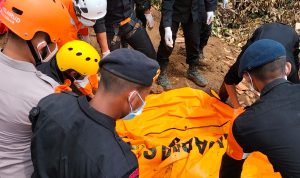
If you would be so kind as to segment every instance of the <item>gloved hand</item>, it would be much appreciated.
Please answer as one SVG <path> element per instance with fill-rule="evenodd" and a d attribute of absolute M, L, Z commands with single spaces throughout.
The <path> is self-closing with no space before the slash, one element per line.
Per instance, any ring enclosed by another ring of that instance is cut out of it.
<path fill-rule="evenodd" d="M 214 18 L 214 12 L 213 11 L 209 11 L 208 13 L 207 11 L 207 25 L 209 25 L 213 22 Z"/>
<path fill-rule="evenodd" d="M 172 33 L 171 27 L 165 27 L 165 37 L 164 37 L 166 45 L 172 48 L 173 48 L 173 44 Z"/>
<path fill-rule="evenodd" d="M 226 8 L 228 3 L 228 0 L 223 0 L 223 8 Z"/>
<path fill-rule="evenodd" d="M 102 54 L 102 58 L 103 58 L 110 54 L 110 50 L 107 51 L 103 53 Z"/>
<path fill-rule="evenodd" d="M 83 36 L 81 37 L 83 41 L 88 42 L 86 43 L 91 43 L 91 39 L 90 39 L 89 35 L 85 35 L 87 36 Z"/>
<path fill-rule="evenodd" d="M 147 26 L 150 28 L 148 29 L 152 29 L 154 26 L 154 19 L 151 13 L 146 13 L 144 14 L 147 21 Z"/>

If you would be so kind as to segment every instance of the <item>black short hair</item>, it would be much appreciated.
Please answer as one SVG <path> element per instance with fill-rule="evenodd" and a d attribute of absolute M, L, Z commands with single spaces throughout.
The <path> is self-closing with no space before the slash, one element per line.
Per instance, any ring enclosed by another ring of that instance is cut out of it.
<path fill-rule="evenodd" d="M 249 71 L 249 73 L 257 78 L 257 79 L 265 81 L 268 80 L 274 79 L 279 77 L 283 75 L 285 75 L 285 73 L 286 57 L 279 57 L 278 59 L 274 61 L 257 68 L 255 68 Z"/>
<path fill-rule="evenodd" d="M 148 87 L 137 84 L 126 80 L 121 78 L 102 68 L 100 71 L 101 76 L 100 83 L 100 87 L 98 88 L 102 87 L 106 91 L 104 92 L 120 93 L 125 91 L 134 90 L 140 91 L 144 89 L 148 88 Z"/>

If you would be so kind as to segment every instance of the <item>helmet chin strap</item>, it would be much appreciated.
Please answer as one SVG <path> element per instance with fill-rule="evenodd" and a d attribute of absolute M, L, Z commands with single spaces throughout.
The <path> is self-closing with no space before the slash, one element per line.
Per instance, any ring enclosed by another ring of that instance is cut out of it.
<path fill-rule="evenodd" d="M 40 62 L 41 64 L 41 61 L 38 56 L 38 55 L 35 50 L 33 44 L 32 46 L 32 42 L 30 40 L 26 40 L 28 46 L 31 52 L 31 53 L 35 60 L 37 66 Z"/>

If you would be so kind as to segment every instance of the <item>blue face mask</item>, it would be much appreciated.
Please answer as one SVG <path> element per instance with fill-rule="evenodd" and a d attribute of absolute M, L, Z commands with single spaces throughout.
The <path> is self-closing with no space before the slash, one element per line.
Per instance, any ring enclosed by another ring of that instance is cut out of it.
<path fill-rule="evenodd" d="M 130 113 L 123 118 L 125 120 L 130 120 L 134 118 L 134 117 L 139 115 L 141 114 L 146 103 L 145 102 L 141 97 L 139 93 L 137 91 L 134 91 L 133 93 L 132 91 L 128 98 L 128 102 L 131 110 Z M 139 108 L 134 111 L 133 110 L 132 105 L 131 107 L 130 100 L 131 98 L 135 92 L 136 92 L 138 97 L 139 97 L 142 102 L 142 104 Z"/>

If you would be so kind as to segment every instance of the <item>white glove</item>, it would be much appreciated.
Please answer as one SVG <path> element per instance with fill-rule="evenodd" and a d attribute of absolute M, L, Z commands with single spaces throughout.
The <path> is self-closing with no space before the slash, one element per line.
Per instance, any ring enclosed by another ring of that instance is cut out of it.
<path fill-rule="evenodd" d="M 102 54 L 102 58 L 104 58 L 108 55 L 110 54 L 110 50 L 107 51 L 103 53 Z"/>
<path fill-rule="evenodd" d="M 226 8 L 228 3 L 228 0 L 223 0 L 223 8 Z"/>
<path fill-rule="evenodd" d="M 81 37 L 83 41 L 88 42 L 86 43 L 91 43 L 91 39 L 90 39 L 89 35 L 85 35 L 87 36 L 83 36 Z"/>
<path fill-rule="evenodd" d="M 155 22 L 153 17 L 151 13 L 146 13 L 148 14 L 144 14 L 147 21 L 147 25 L 151 30 L 154 26 L 154 22 Z"/>
<path fill-rule="evenodd" d="M 172 48 L 173 48 L 173 44 L 172 33 L 171 27 L 165 27 L 165 38 L 164 36 L 166 45 Z"/>
<path fill-rule="evenodd" d="M 214 12 L 213 11 L 209 11 L 208 13 L 207 11 L 207 25 L 209 25 L 213 22 L 214 18 Z"/>

